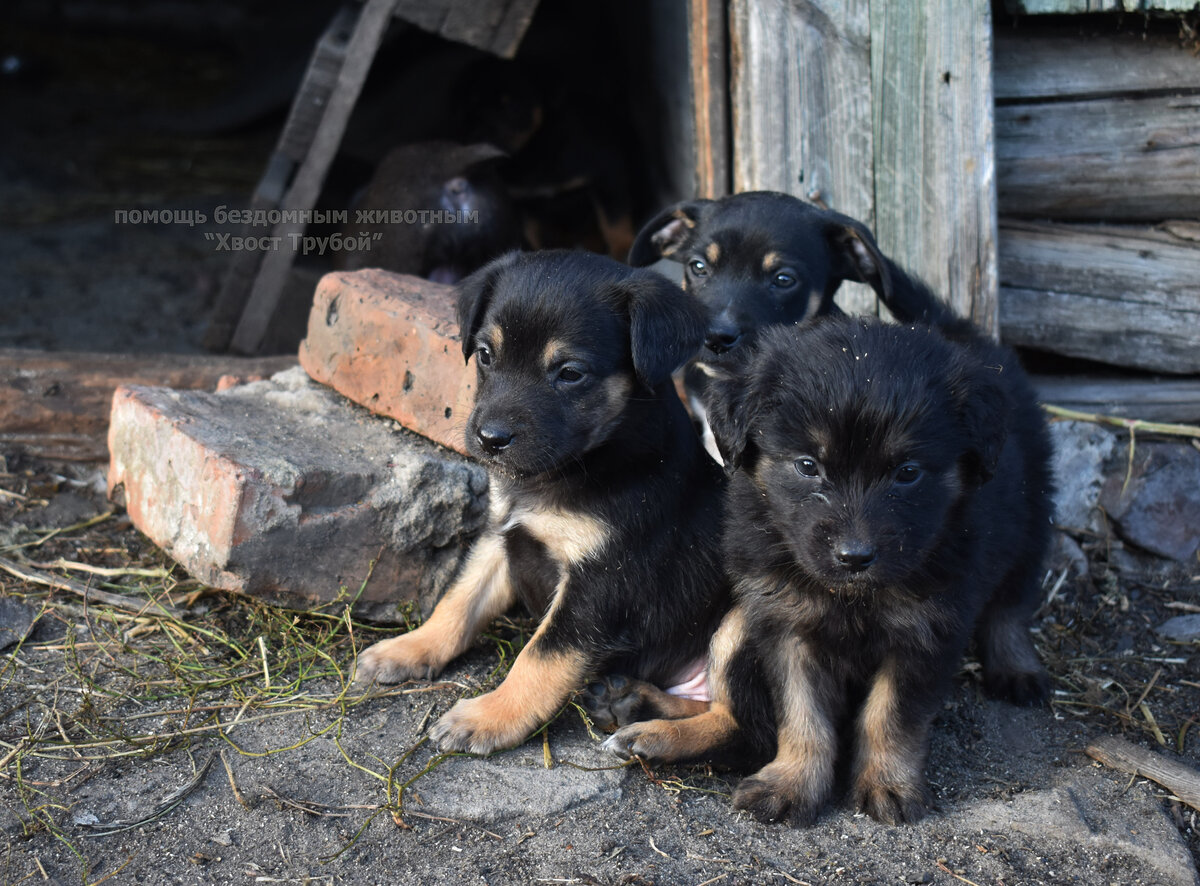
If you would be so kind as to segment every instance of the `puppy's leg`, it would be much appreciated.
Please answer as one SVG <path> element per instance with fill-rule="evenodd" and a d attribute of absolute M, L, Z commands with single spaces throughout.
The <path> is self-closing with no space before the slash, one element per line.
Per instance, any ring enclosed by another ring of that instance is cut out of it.
<path fill-rule="evenodd" d="M 856 739 L 853 795 L 858 807 L 876 820 L 889 824 L 912 823 L 923 817 L 930 803 L 923 773 L 927 754 L 928 732 L 940 693 L 935 690 L 944 685 L 944 678 L 932 675 L 938 665 L 928 667 L 912 662 L 901 664 L 890 658 L 876 674 L 858 721 Z"/>
<path fill-rule="evenodd" d="M 608 732 L 635 722 L 652 719 L 678 719 L 702 713 L 708 709 L 708 703 L 673 695 L 647 682 L 633 679 L 620 675 L 610 675 L 589 685 L 579 699 L 595 724 Z"/>
<path fill-rule="evenodd" d="M 507 676 L 495 690 L 473 698 L 459 700 L 430 730 L 430 737 L 444 750 L 455 750 L 484 754 L 519 744 L 557 712 L 583 680 L 593 663 L 582 649 L 559 642 L 547 642 L 547 633 L 561 634 L 555 630 L 555 623 L 560 617 L 565 582 L 558 589 L 549 611 L 515 660 Z"/>
<path fill-rule="evenodd" d="M 450 661 L 468 648 L 482 628 L 510 607 L 514 601 L 503 537 L 490 531 L 480 538 L 472 549 L 462 573 L 438 603 L 429 619 L 413 631 L 373 644 L 358 656 L 355 679 L 359 682 L 395 683 L 415 678 L 429 678 L 440 672 Z"/>
<path fill-rule="evenodd" d="M 1038 657 L 1028 629 L 1028 621 L 1036 605 L 1038 566 L 1019 565 L 1011 572 L 980 616 L 976 630 L 977 647 L 982 666 L 985 690 L 991 695 L 1019 705 L 1032 705 L 1044 702 L 1048 694 L 1049 678 Z"/>
<path fill-rule="evenodd" d="M 832 791 L 837 748 L 835 722 L 843 691 L 830 674 L 821 668 L 807 644 L 797 638 L 785 638 L 773 647 L 773 660 L 768 663 L 770 677 L 775 689 L 776 716 L 778 723 L 777 752 L 774 760 L 739 784 L 733 793 L 733 806 L 747 810 L 760 821 L 777 821 L 787 816 L 797 826 L 811 826 Z"/>
<path fill-rule="evenodd" d="M 702 707 L 693 715 L 680 719 L 665 717 L 624 726 L 605 741 L 604 747 L 626 760 L 636 756 L 651 762 L 679 762 L 689 760 L 711 759 L 737 741 L 739 727 L 733 714 L 731 672 L 734 660 L 745 652 L 745 618 L 741 608 L 734 608 L 724 617 L 710 644 L 709 678 L 713 700 L 711 704 L 691 702 Z"/>

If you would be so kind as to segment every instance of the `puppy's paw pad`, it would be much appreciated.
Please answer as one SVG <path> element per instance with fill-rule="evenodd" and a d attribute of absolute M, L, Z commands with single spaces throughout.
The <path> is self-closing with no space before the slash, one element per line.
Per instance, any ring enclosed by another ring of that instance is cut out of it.
<path fill-rule="evenodd" d="M 879 822 L 890 825 L 911 824 L 923 818 L 929 810 L 929 796 L 923 785 L 905 784 L 885 784 L 877 782 L 861 782 L 855 787 L 854 798 L 857 808 Z"/>
<path fill-rule="evenodd" d="M 588 685 L 579 698 L 592 720 L 599 728 L 610 731 L 646 718 L 642 715 L 647 684 L 618 675 L 610 675 Z"/>

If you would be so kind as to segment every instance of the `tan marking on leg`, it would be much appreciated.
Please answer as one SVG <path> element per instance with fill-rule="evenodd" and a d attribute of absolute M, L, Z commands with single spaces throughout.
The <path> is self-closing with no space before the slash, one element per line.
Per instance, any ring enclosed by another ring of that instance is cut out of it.
<path fill-rule="evenodd" d="M 724 616 L 710 642 L 709 649 L 708 680 L 713 701 L 730 706 L 728 671 L 734 655 L 744 646 L 746 638 L 746 620 L 743 605 L 737 604 Z"/>
<path fill-rule="evenodd" d="M 439 602 L 428 620 L 411 632 L 376 643 L 361 653 L 356 664 L 356 681 L 400 682 L 417 677 L 428 678 L 439 672 L 453 659 L 469 647 L 481 629 L 511 606 L 514 600 L 503 537 L 490 529 L 476 542 L 460 575 Z"/>
<path fill-rule="evenodd" d="M 651 762 L 680 762 L 709 759 L 727 747 L 739 729 L 730 709 L 722 703 L 712 702 L 704 712 L 681 719 L 658 719 L 631 724 L 619 730 L 605 742 L 605 747 L 626 759 L 636 756 Z"/>
<path fill-rule="evenodd" d="M 580 686 L 591 664 L 581 650 L 573 649 L 546 652 L 541 649 L 543 637 L 563 598 L 565 579 L 558 588 L 548 613 L 514 662 L 503 682 L 496 689 L 475 698 L 461 700 L 429 730 L 431 737 L 445 750 L 459 750 L 482 754 L 519 744 L 561 708 L 572 692 Z"/>
<path fill-rule="evenodd" d="M 893 824 L 914 820 L 922 815 L 926 805 L 923 771 L 927 728 L 922 724 L 907 724 L 900 721 L 901 700 L 898 696 L 896 664 L 888 661 L 877 673 L 859 717 L 856 749 L 854 795 L 858 804 L 874 818 Z"/>

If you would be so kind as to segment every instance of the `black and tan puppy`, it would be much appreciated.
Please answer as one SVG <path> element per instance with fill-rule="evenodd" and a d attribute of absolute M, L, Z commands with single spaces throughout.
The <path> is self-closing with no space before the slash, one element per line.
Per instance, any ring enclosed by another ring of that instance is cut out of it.
<path fill-rule="evenodd" d="M 358 679 L 391 682 L 430 677 L 470 646 L 482 627 L 519 601 L 542 620 L 499 687 L 483 696 L 459 701 L 430 731 L 443 748 L 483 753 L 518 744 L 553 715 L 588 678 L 616 671 L 664 688 L 682 680 L 705 655 L 709 638 L 730 601 L 719 552 L 724 476 L 704 453 L 671 381 L 671 372 L 702 345 L 703 311 L 676 286 L 652 272 L 634 270 L 608 258 L 580 252 L 509 254 L 480 269 L 460 286 L 459 313 L 464 356 L 475 358 L 478 374 L 477 399 L 466 428 L 468 449 L 490 470 L 490 519 L 456 581 L 421 628 L 375 644 L 358 657 Z M 681 698 L 670 715 L 695 712 L 704 706 Z"/>
<path fill-rule="evenodd" d="M 713 387 L 709 417 L 726 459 L 734 467 L 724 548 L 735 583 L 735 607 L 720 629 L 714 655 L 712 709 L 690 720 L 633 724 L 607 742 L 616 753 L 672 760 L 707 756 L 736 742 L 772 761 L 737 786 L 733 803 L 763 819 L 810 824 L 832 794 L 839 753 L 849 752 L 853 800 L 874 818 L 891 823 L 916 821 L 929 806 L 923 773 L 932 723 L 973 631 L 988 691 L 1018 704 L 1043 700 L 1047 681 L 1026 628 L 1038 596 L 1040 567 L 1050 539 L 1051 493 L 1048 435 L 1033 392 L 1012 353 L 981 337 L 967 323 L 949 323 L 943 330 L 832 316 L 811 324 L 763 330 L 754 352 Z"/>
<path fill-rule="evenodd" d="M 942 305 L 921 282 L 913 278 L 880 251 L 869 229 L 859 221 L 779 192 L 746 192 L 715 200 L 685 201 L 665 209 L 643 227 L 630 250 L 629 264 L 642 268 L 664 258 L 684 264 L 683 288 L 704 305 L 709 318 L 704 347 L 683 372 L 692 412 L 704 423 L 706 379 L 735 357 L 738 349 L 751 344 L 758 329 L 842 313 L 833 296 L 845 280 L 866 283 L 900 322 L 940 322 L 951 319 Z M 706 445 L 715 448 L 706 429 Z"/>

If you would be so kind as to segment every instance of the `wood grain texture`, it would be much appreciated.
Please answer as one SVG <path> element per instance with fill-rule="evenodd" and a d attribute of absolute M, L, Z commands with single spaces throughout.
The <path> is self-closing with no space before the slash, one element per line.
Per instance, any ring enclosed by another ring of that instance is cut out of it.
<path fill-rule="evenodd" d="M 1088 756 L 1111 768 L 1150 779 L 1164 787 L 1186 804 L 1200 812 L 1200 773 L 1179 761 L 1143 748 L 1117 736 L 1104 736 L 1088 745 L 1086 749 Z"/>
<path fill-rule="evenodd" d="M 689 57 L 693 127 L 695 138 L 695 197 L 714 199 L 729 194 L 730 184 L 728 103 L 729 95 L 726 62 L 728 46 L 725 4 L 719 0 L 688 0 Z"/>
<path fill-rule="evenodd" d="M 1200 378 L 1160 378 L 1148 379 L 1116 377 L 1035 376 L 1032 380 L 1041 402 L 1077 411 L 1148 421 L 1182 424 L 1193 424 L 1200 421 Z"/>
<path fill-rule="evenodd" d="M 1057 225 L 1006 220 L 1000 230 L 1000 329 L 1004 342 L 1120 365 L 1173 373 L 1200 372 L 1200 244 L 1165 230 L 1126 226 Z"/>
<path fill-rule="evenodd" d="M 905 267 L 922 277 L 960 312 L 988 331 L 996 330 L 996 189 L 993 140 L 990 5 L 984 0 L 937 0 L 919 5 L 875 0 L 871 5 L 871 73 L 874 143 L 875 230 L 881 249 Z"/>
<path fill-rule="evenodd" d="M 102 461 L 108 457 L 106 437 L 114 390 L 124 384 L 158 385 L 181 389 L 213 389 L 224 375 L 246 378 L 264 378 L 297 364 L 296 357 L 244 358 L 224 356 L 162 354 L 143 356 L 73 352 L 48 352 L 4 347 L 0 352 L 0 445 L 13 446 L 44 457 Z"/>
<path fill-rule="evenodd" d="M 1000 214 L 1004 215 L 1061 219 L 1156 220 L 1167 218 L 1200 218 L 1200 94 L 1176 96 L 1121 97 L 1100 101 L 1071 101 L 997 106 L 995 115 Z"/>
<path fill-rule="evenodd" d="M 484 50 L 505 58 L 513 58 L 538 5 L 538 0 L 437 0 L 398 0 L 395 11 L 396 16 L 434 34 Z"/>
<path fill-rule="evenodd" d="M 734 190 L 776 190 L 811 200 L 875 226 L 871 102 L 870 0 L 733 0 L 730 4 L 731 98 Z M 875 312 L 874 294 L 858 284 L 843 287 L 837 299 L 848 312 Z"/>
<path fill-rule="evenodd" d="M 1176 39 L 1156 34 L 1093 34 L 1086 37 L 1028 28 L 1013 30 L 997 26 L 996 30 L 993 66 L 995 100 L 1000 104 L 1032 100 L 1077 100 L 1152 92 L 1180 93 L 1200 90 L 1200 59 Z"/>

